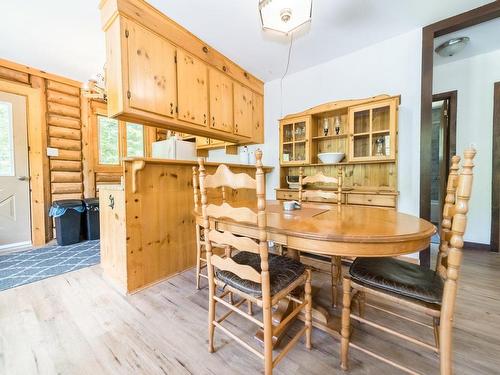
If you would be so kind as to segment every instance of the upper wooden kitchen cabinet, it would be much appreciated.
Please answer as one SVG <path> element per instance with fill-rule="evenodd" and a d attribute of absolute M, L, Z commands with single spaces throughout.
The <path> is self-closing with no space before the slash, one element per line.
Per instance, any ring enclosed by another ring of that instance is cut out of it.
<path fill-rule="evenodd" d="M 233 132 L 233 82 L 228 76 L 212 68 L 209 70 L 210 116 L 210 121 L 209 126 L 214 129 L 231 133 Z"/>
<path fill-rule="evenodd" d="M 208 72 L 207 65 L 200 60 L 182 50 L 178 50 L 177 55 L 178 100 L 178 119 L 202 126 L 208 126 Z"/>
<path fill-rule="evenodd" d="M 128 88 L 127 97 L 130 107 L 169 117 L 174 117 L 177 103 L 176 74 L 175 60 L 176 50 L 174 46 L 145 28 L 131 21 L 124 21 L 127 50 L 128 76 Z"/>
<path fill-rule="evenodd" d="M 234 134 L 250 138 L 253 134 L 253 104 L 252 106 L 253 98 L 253 94 L 251 90 L 246 87 L 235 82 L 233 85 L 234 99 Z"/>
<path fill-rule="evenodd" d="M 108 103 L 108 115 L 124 120 L 193 135 L 206 137 L 236 144 L 262 143 L 263 139 L 263 82 L 253 76 L 143 0 L 101 0 L 100 5 L 102 25 L 106 35 L 106 84 Z"/>
<path fill-rule="evenodd" d="M 256 142 L 254 143 L 263 144 L 264 142 L 264 111 L 263 96 L 255 93 L 253 93 L 252 106 L 252 115 L 253 131 L 253 135 L 252 139 Z"/>

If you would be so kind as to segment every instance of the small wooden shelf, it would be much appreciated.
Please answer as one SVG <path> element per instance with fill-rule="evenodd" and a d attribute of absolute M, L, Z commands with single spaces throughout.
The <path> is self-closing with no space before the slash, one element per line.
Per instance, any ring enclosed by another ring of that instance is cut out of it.
<path fill-rule="evenodd" d="M 352 165 L 375 164 L 386 163 L 396 163 L 396 159 L 392 159 L 386 158 L 387 159 L 367 160 L 363 160 L 347 162 L 331 163 L 314 163 L 308 164 L 306 165 L 313 166 L 336 166 L 341 165 L 345 166 Z M 280 167 L 286 168 L 288 167 L 292 168 L 296 167 L 296 165 L 283 165 Z"/>
<path fill-rule="evenodd" d="M 372 134 L 385 134 L 390 133 L 390 130 L 388 129 L 385 130 L 373 131 Z"/>
<path fill-rule="evenodd" d="M 344 138 L 348 136 L 348 134 L 341 134 L 337 135 L 333 135 L 321 136 L 315 136 L 311 138 L 314 140 L 322 140 L 333 139 L 337 139 Z"/>

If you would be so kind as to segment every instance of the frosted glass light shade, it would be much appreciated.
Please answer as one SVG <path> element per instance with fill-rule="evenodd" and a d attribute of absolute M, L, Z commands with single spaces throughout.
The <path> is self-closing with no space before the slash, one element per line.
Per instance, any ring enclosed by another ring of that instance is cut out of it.
<path fill-rule="evenodd" d="M 260 0 L 259 5 L 259 9 L 263 28 L 276 31 L 287 34 L 293 31 L 302 25 L 310 22 L 312 13 L 312 0 Z"/>

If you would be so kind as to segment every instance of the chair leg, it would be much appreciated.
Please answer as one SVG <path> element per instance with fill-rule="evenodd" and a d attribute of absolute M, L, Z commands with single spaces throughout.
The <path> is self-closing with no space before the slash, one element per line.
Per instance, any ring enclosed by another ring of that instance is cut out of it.
<path fill-rule="evenodd" d="M 264 335 L 264 361 L 265 375 L 272 375 L 273 365 L 273 337 L 272 314 L 272 310 L 270 305 L 266 305 L 264 301 L 263 311 Z"/>
<path fill-rule="evenodd" d="M 253 306 L 251 301 L 249 300 L 247 300 L 247 312 L 249 315 L 253 315 Z"/>
<path fill-rule="evenodd" d="M 196 225 L 196 289 L 199 290 L 200 288 L 200 282 L 201 262 L 201 247 L 200 234 L 201 230 L 199 225 Z"/>
<path fill-rule="evenodd" d="M 357 294 L 358 298 L 357 297 L 358 305 L 358 312 L 360 317 L 364 319 L 365 313 L 366 296 L 365 292 L 360 291 L 359 290 Z"/>
<path fill-rule="evenodd" d="M 351 280 L 347 275 L 343 280 L 343 305 L 341 323 L 342 321 L 341 334 L 341 367 L 344 371 L 348 369 L 348 355 L 350 336 L 350 325 L 351 303 Z"/>
<path fill-rule="evenodd" d="M 214 271 L 213 266 L 209 263 L 207 266 L 207 270 L 209 290 L 209 300 L 208 323 L 208 351 L 213 354 L 214 350 L 214 335 L 215 327 L 214 322 L 216 314 L 216 301 L 214 298 L 216 292 L 216 288 L 214 276 Z M 211 249 L 209 249 L 210 253 L 207 256 L 207 260 L 209 260 L 211 255 Z"/>
<path fill-rule="evenodd" d="M 304 298 L 307 304 L 305 308 L 305 314 L 306 336 L 306 348 L 310 350 L 312 347 L 312 338 L 311 340 L 312 334 L 312 298 L 311 275 L 311 270 L 307 268 L 307 276 L 304 290 L 305 294 Z"/>
<path fill-rule="evenodd" d="M 433 320 L 433 327 L 435 343 L 436 348 L 439 348 L 440 346 L 439 333 L 440 320 L 438 317 L 434 317 Z"/>
<path fill-rule="evenodd" d="M 333 256 L 331 259 L 331 283 L 332 303 L 332 307 L 336 307 L 337 305 L 338 293 L 338 285 L 339 285 L 342 278 L 341 257 L 337 256 Z"/>
<path fill-rule="evenodd" d="M 440 375 L 452 375 L 452 319 L 441 319 L 439 330 L 439 343 L 440 365 Z"/>

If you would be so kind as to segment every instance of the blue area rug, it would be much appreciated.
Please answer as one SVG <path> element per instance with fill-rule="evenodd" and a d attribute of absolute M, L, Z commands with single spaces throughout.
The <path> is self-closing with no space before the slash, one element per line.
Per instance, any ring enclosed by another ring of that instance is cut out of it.
<path fill-rule="evenodd" d="M 17 252 L 5 255 L 0 255 L 0 291 L 37 281 L 54 276 L 100 263 L 100 243 L 98 239 L 91 241 L 87 241 L 67 246 L 60 246 L 54 245 L 26 251 Z"/>

